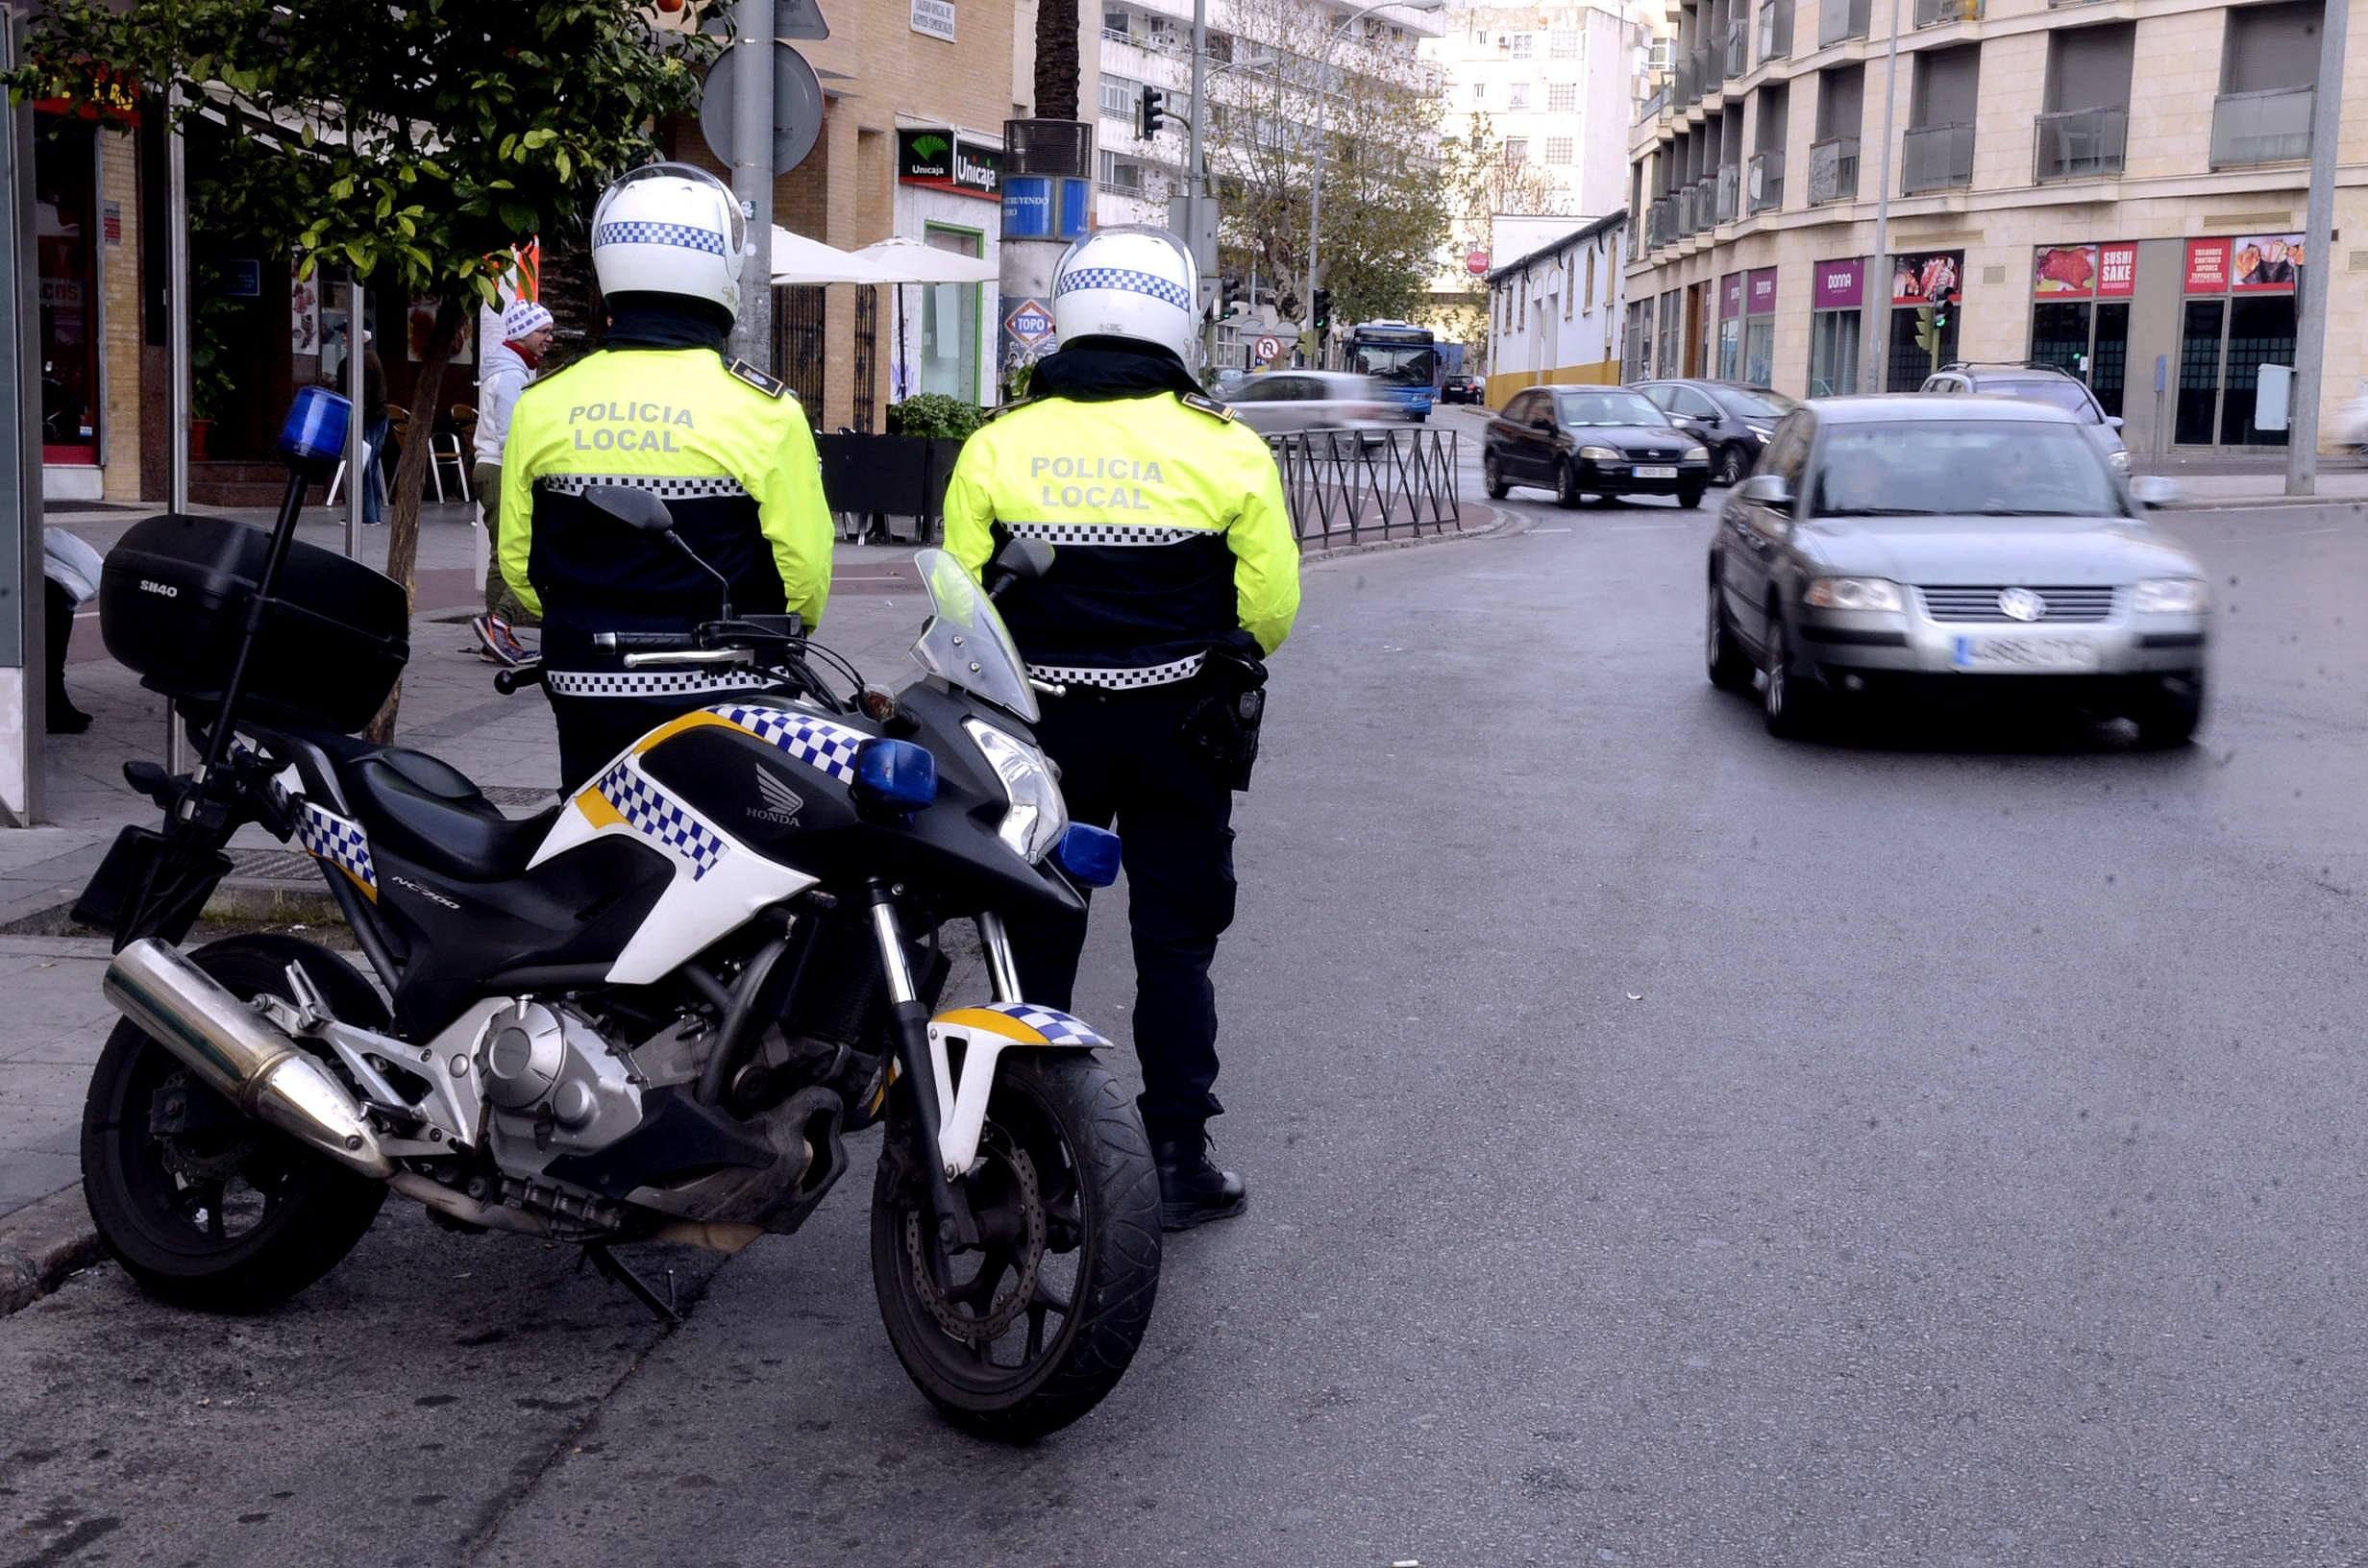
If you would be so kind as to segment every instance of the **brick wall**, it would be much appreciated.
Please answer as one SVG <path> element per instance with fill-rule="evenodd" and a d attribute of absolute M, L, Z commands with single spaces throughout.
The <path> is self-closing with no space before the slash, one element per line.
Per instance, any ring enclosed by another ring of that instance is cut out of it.
<path fill-rule="evenodd" d="M 102 215 L 112 203 L 121 214 L 120 244 L 108 244 L 103 233 L 100 247 L 105 314 L 104 341 L 101 347 L 106 375 L 104 495 L 108 500 L 136 501 L 141 497 L 142 421 L 141 282 L 136 142 L 133 136 L 102 133 L 98 139 L 101 168 L 98 197 Z"/>

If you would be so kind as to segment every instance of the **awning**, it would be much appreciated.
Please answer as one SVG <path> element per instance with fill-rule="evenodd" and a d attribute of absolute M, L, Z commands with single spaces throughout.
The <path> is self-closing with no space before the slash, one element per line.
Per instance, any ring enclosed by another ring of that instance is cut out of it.
<path fill-rule="evenodd" d="M 883 284 L 900 282 L 900 278 L 868 259 L 863 254 L 842 251 L 775 225 L 772 230 L 772 282 L 776 285 L 824 284 L 841 282 Z"/>
<path fill-rule="evenodd" d="M 999 282 L 1000 274 L 999 262 L 936 248 L 907 236 L 892 236 L 858 250 L 853 257 L 870 265 L 887 282 L 918 283 L 983 283 Z"/>

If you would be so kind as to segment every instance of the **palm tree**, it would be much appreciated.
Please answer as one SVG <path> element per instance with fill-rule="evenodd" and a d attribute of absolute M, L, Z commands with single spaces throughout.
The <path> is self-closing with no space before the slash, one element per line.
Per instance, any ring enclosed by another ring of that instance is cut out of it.
<path fill-rule="evenodd" d="M 1073 120 L 1077 119 L 1080 69 L 1078 43 L 1079 14 L 1078 0 L 1038 0 L 1034 84 L 1035 114 L 1038 119 Z"/>

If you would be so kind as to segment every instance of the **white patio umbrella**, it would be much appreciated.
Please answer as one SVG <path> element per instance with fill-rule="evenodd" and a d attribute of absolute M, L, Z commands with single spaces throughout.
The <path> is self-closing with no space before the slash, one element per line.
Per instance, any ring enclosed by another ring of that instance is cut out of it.
<path fill-rule="evenodd" d="M 981 284 L 999 281 L 999 262 L 938 248 L 910 236 L 895 235 L 862 248 L 853 254 L 900 284 Z M 896 288 L 896 364 L 900 378 L 904 362 L 903 287 Z"/>
<path fill-rule="evenodd" d="M 884 284 L 901 281 L 899 276 L 866 259 L 862 253 L 846 252 L 775 225 L 772 230 L 772 282 L 776 285 L 804 285 L 845 282 L 851 283 Z"/>

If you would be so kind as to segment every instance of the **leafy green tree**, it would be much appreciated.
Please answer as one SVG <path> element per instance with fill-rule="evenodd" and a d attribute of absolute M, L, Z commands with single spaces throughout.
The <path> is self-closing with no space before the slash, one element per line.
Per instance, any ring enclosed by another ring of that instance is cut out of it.
<path fill-rule="evenodd" d="M 411 398 L 418 428 L 405 446 L 390 497 L 389 574 L 413 588 L 420 501 L 446 368 L 478 302 L 492 303 L 515 241 L 580 225 L 607 178 L 653 156 L 652 125 L 698 103 L 701 65 L 718 46 L 697 30 L 724 0 L 690 0 L 663 20 L 631 0 L 421 0 L 377 6 L 260 0 L 58 0 L 32 15 L 27 63 L 6 79 L 13 95 L 117 105 L 130 82 L 146 86 L 152 112 L 166 112 L 161 88 L 179 86 L 183 125 L 204 112 L 230 126 L 190 167 L 193 224 L 296 255 L 305 273 L 327 266 L 401 297 L 437 300 L 435 322 Z M 392 735 L 400 690 L 371 728 L 377 738 Z"/>

